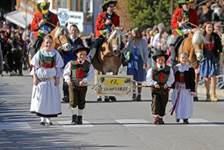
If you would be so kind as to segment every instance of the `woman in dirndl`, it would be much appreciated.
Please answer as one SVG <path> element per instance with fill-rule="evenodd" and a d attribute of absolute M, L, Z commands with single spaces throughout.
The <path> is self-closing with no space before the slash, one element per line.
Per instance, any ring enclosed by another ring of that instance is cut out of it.
<path fill-rule="evenodd" d="M 140 83 L 146 80 L 146 70 L 148 66 L 147 64 L 148 60 L 148 53 L 147 42 L 146 40 L 142 38 L 142 36 L 141 32 L 139 28 L 136 28 L 132 30 L 132 39 L 128 42 L 127 49 L 130 53 L 130 58 L 127 65 L 127 75 L 133 75 L 134 82 L 135 80 L 137 84 L 137 91 L 138 93 L 136 95 L 136 88 L 133 88 L 133 94 L 132 99 L 137 101 L 141 101 L 141 96 L 142 86 L 141 88 L 142 83 Z"/>
<path fill-rule="evenodd" d="M 204 34 L 205 40 L 203 52 L 204 56 L 204 58 L 201 63 L 200 66 L 200 76 L 205 79 L 206 97 L 207 100 L 216 101 L 218 100 L 216 93 L 216 77 L 219 73 L 219 55 L 222 51 L 222 45 L 220 37 L 214 32 L 213 24 L 209 22 L 205 24 L 204 29 Z M 210 91 L 210 87 L 211 89 L 211 94 Z"/>
<path fill-rule="evenodd" d="M 57 117 L 57 115 L 61 114 L 60 94 L 59 87 L 59 82 L 60 78 L 62 75 L 62 68 L 64 65 L 63 60 L 60 55 L 58 51 L 53 48 L 52 47 L 53 38 L 49 35 L 47 35 L 44 39 L 43 46 L 34 56 L 31 61 L 31 65 L 33 66 L 33 69 L 31 73 L 33 76 L 33 88 L 31 102 L 31 106 L 30 110 L 32 113 L 36 113 L 41 118 L 40 123 L 42 125 L 50 125 L 54 124 L 52 123 L 50 118 L 53 117 Z"/>

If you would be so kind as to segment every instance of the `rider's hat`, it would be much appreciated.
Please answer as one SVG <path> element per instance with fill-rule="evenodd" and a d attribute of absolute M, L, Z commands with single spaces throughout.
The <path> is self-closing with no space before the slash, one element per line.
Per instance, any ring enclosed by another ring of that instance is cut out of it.
<path fill-rule="evenodd" d="M 187 0 L 187 3 L 194 3 L 196 1 L 192 0 Z"/>
<path fill-rule="evenodd" d="M 102 6 L 103 11 L 106 11 L 110 3 L 111 4 L 117 5 L 115 4 L 117 4 L 117 0 L 104 0 L 104 2 Z"/>
<path fill-rule="evenodd" d="M 187 0 L 178 0 L 178 4 L 184 4 L 188 3 Z"/>
<path fill-rule="evenodd" d="M 49 0 L 38 0 L 37 3 L 37 8 L 39 11 L 43 11 L 48 10 L 50 6 L 50 2 L 47 1 Z"/>
<path fill-rule="evenodd" d="M 75 55 L 79 52 L 82 51 L 86 51 L 87 54 L 87 56 L 90 51 L 90 49 L 86 47 L 82 44 L 81 44 L 77 45 L 77 46 L 73 51 L 73 52 Z"/>
<path fill-rule="evenodd" d="M 165 57 L 165 61 L 167 61 L 169 57 L 170 56 L 166 55 L 166 53 L 160 50 L 156 50 L 154 55 L 152 57 L 155 62 L 157 58 L 163 56 Z"/>

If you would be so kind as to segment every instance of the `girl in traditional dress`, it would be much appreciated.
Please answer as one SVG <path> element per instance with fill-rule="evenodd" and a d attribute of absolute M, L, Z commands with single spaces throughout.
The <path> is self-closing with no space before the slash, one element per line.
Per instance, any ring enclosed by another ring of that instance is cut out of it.
<path fill-rule="evenodd" d="M 206 98 L 207 100 L 216 101 L 218 100 L 216 93 L 216 76 L 217 76 L 219 72 L 218 68 L 219 69 L 218 65 L 219 63 L 219 55 L 222 51 L 222 47 L 221 38 L 215 33 L 213 28 L 213 24 L 208 22 L 208 23 L 205 24 L 204 28 L 204 32 L 205 40 L 203 52 L 204 52 L 204 58 L 201 63 L 200 66 L 200 76 L 203 78 L 205 78 Z M 211 87 L 211 96 L 210 93 L 210 85 Z"/>
<path fill-rule="evenodd" d="M 176 116 L 176 121 L 179 122 L 181 118 L 182 119 L 184 124 L 188 124 L 189 123 L 188 120 L 192 115 L 193 107 L 193 95 L 195 95 L 195 72 L 193 68 L 188 64 L 187 65 L 188 59 L 188 54 L 186 53 L 180 53 L 179 56 L 179 61 L 180 63 L 175 66 L 174 66 L 173 70 L 174 70 L 175 81 L 173 85 L 174 88 L 172 97 L 173 111 L 175 110 Z"/>
<path fill-rule="evenodd" d="M 52 123 L 50 119 L 52 117 L 57 117 L 58 114 L 61 114 L 60 94 L 59 87 L 59 82 L 61 75 L 62 77 L 62 72 L 61 68 L 64 66 L 63 60 L 57 50 L 53 49 L 52 47 L 52 43 L 53 41 L 51 36 L 47 35 L 44 39 L 43 47 L 35 54 L 31 61 L 31 65 L 33 66 L 33 70 L 31 73 L 33 76 L 33 89 L 31 101 L 31 106 L 30 111 L 37 114 L 37 115 L 41 117 L 40 125 L 41 124 L 42 125 L 49 124 L 47 125 L 52 125 Z"/>
<path fill-rule="evenodd" d="M 127 49 L 130 53 L 130 60 L 128 61 L 127 70 L 127 75 L 133 75 L 133 79 L 137 82 L 138 86 L 137 88 L 138 92 L 136 96 L 136 90 L 137 89 L 133 88 L 133 94 L 132 99 L 138 101 L 142 100 L 141 99 L 141 93 L 142 89 L 141 86 L 141 82 L 145 81 L 146 79 L 146 73 L 148 57 L 148 53 L 147 42 L 144 38 L 143 40 L 140 30 L 137 28 L 136 28 L 132 30 L 132 35 L 133 37 L 129 42 L 127 46 Z"/>

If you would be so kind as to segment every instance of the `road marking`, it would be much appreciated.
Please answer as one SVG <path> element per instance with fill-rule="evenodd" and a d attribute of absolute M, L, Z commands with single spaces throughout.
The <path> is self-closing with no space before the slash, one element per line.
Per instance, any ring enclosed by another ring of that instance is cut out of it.
<path fill-rule="evenodd" d="M 0 125 L 0 130 L 11 130 L 26 129 L 31 129 L 31 128 L 27 122 L 1 122 Z"/>
<path fill-rule="evenodd" d="M 184 125 L 181 123 L 165 122 L 164 128 L 165 127 L 175 127 L 173 126 L 178 127 L 178 126 L 181 127 L 185 127 L 183 126 L 190 127 L 213 127 L 222 126 L 218 123 L 209 121 L 204 119 L 198 118 L 193 118 L 189 119 L 190 124 Z M 153 123 L 143 119 L 120 119 L 115 121 L 121 124 L 126 127 L 157 127 L 158 125 L 153 124 Z M 160 124 L 159 126 L 161 126 Z"/>
<path fill-rule="evenodd" d="M 84 120 L 83 119 L 83 124 L 81 125 L 71 125 L 71 121 L 58 121 L 57 120 L 58 124 L 62 125 L 62 127 L 67 128 L 80 128 L 93 127 L 93 125 L 91 125 L 88 121 Z"/>
<path fill-rule="evenodd" d="M 117 122 L 123 125 L 123 126 L 130 127 L 142 127 L 157 126 L 153 124 L 152 125 L 149 121 L 142 119 L 121 119 L 117 120 L 114 120 Z"/>

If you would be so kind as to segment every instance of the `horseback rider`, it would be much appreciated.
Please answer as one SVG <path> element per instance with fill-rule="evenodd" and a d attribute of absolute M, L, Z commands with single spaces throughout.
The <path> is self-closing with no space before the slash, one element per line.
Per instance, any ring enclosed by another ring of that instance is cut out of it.
<path fill-rule="evenodd" d="M 175 37 L 175 41 L 173 44 L 173 45 L 175 48 L 175 52 L 177 52 L 178 47 L 179 47 L 183 40 L 186 34 L 193 28 L 194 28 L 199 25 L 199 21 L 198 17 L 197 12 L 192 6 L 194 2 L 194 0 L 180 0 L 178 1 L 179 7 L 174 10 L 171 21 L 171 26 L 173 30 L 173 34 Z"/>
<path fill-rule="evenodd" d="M 34 14 L 34 16 L 31 25 L 31 31 L 33 32 L 34 40 L 35 38 L 34 48 L 36 52 L 39 48 L 40 48 L 43 41 L 44 36 L 50 33 L 59 23 L 59 21 L 57 15 L 50 11 L 49 10 L 50 2 L 47 1 L 49 0 L 38 0 L 37 6 L 37 10 Z"/>
<path fill-rule="evenodd" d="M 112 27 L 118 27 L 120 24 L 120 18 L 114 11 L 114 9 L 117 3 L 117 0 L 105 0 L 102 6 L 102 9 L 103 11 L 99 13 L 96 22 L 96 32 L 95 30 L 96 38 L 95 45 L 92 54 L 92 59 L 93 59 L 96 52 L 100 49 L 102 45 L 106 40 L 109 36 L 112 31 Z"/>

